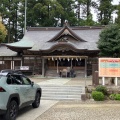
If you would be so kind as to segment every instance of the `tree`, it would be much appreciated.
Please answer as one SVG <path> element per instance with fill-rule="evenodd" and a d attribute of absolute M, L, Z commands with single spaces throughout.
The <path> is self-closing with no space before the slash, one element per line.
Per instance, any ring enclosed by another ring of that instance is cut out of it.
<path fill-rule="evenodd" d="M 100 56 L 111 57 L 120 57 L 120 27 L 117 25 L 113 25 L 111 26 L 110 26 L 104 29 L 100 34 L 100 38 L 98 42 L 98 47 L 100 50 Z"/>
<path fill-rule="evenodd" d="M 7 41 L 8 43 L 11 42 L 17 41 L 18 33 L 17 35 L 18 29 L 18 21 L 19 7 L 19 2 L 20 4 L 19 0 L 1 0 L 0 3 L 0 10 L 3 21 L 1 21 L 5 24 L 8 31 L 8 33 L 7 37 L 8 41 Z"/>
<path fill-rule="evenodd" d="M 91 11 L 91 8 L 93 8 L 97 9 L 97 5 L 96 2 L 95 2 L 92 0 L 77 0 L 77 12 L 76 10 L 78 19 L 78 25 L 82 25 L 82 26 L 86 25 L 90 26 L 95 25 L 95 21 L 94 23 L 93 18 Z M 83 10 L 80 10 L 81 9 Z"/>
<path fill-rule="evenodd" d="M 0 22 L 0 43 L 4 41 L 7 34 L 7 31 L 4 25 Z"/>
<path fill-rule="evenodd" d="M 45 27 L 56 26 L 57 24 L 57 22 L 60 18 L 63 13 L 64 13 L 63 8 L 56 0 L 40 0 L 32 1 L 34 0 L 29 0 L 27 3 L 27 26 L 31 26 L 33 27 L 38 26 L 43 27 L 47 26 Z M 24 0 L 23 1 L 22 5 L 23 3 L 24 5 Z"/>
<path fill-rule="evenodd" d="M 99 0 L 99 4 L 98 11 L 99 11 L 98 16 L 98 20 L 101 24 L 102 25 L 108 25 L 110 23 L 111 19 L 111 15 L 114 10 L 114 8 L 111 2 L 114 0 Z"/>
<path fill-rule="evenodd" d="M 75 1 L 73 0 L 57 0 L 57 1 L 63 8 L 64 13 L 60 15 L 62 16 L 60 18 L 61 22 L 61 26 L 63 26 L 66 19 L 69 23 L 71 27 L 72 26 L 73 26 L 77 24 L 77 20 L 76 15 L 74 11 L 75 5 Z"/>

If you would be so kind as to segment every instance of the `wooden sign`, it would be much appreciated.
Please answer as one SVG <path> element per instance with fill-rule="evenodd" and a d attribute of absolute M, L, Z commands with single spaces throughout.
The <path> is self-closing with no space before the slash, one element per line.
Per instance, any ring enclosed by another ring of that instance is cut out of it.
<path fill-rule="evenodd" d="M 120 77 L 120 58 L 99 58 L 99 77 Z"/>

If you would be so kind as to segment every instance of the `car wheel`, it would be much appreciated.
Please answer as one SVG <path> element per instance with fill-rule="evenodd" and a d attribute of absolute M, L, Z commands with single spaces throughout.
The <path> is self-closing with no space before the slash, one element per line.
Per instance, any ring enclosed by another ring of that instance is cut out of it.
<path fill-rule="evenodd" d="M 38 91 L 36 94 L 35 100 L 32 104 L 33 108 L 38 108 L 40 104 L 40 93 Z"/>
<path fill-rule="evenodd" d="M 6 120 L 16 120 L 16 118 L 18 111 L 18 105 L 16 101 L 14 100 L 12 100 L 9 105 L 6 113 L 4 117 L 5 119 Z"/>

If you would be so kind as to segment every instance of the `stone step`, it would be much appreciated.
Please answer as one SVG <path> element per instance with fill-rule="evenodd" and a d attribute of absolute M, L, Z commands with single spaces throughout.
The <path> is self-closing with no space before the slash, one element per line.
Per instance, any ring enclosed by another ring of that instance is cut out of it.
<path fill-rule="evenodd" d="M 42 96 L 41 99 L 44 100 L 81 100 L 81 96 L 77 97 L 73 97 L 71 96 L 72 97 L 61 96 L 57 97 L 59 96 L 55 97 L 57 96 L 48 97 L 50 96 Z"/>
<path fill-rule="evenodd" d="M 82 88 L 76 87 L 53 87 L 55 86 L 51 87 L 47 86 L 49 87 L 45 86 L 47 87 L 41 86 L 43 89 L 72 89 L 79 90 L 83 90 L 85 88 L 81 87 Z"/>
<path fill-rule="evenodd" d="M 81 95 L 84 94 L 85 94 L 85 87 L 83 86 L 78 86 L 64 85 L 43 85 L 41 86 L 42 90 L 42 95 L 41 99 L 42 99 L 46 100 L 44 99 L 53 100 L 81 100 Z"/>
<path fill-rule="evenodd" d="M 82 94 L 85 90 L 85 88 L 83 86 L 82 88 L 76 87 L 62 87 L 64 86 L 59 87 L 55 87 L 53 86 L 54 87 L 50 86 L 52 87 L 46 86 L 47 87 L 43 86 L 45 87 L 41 86 L 42 90 L 42 91 L 46 92 L 50 91 L 51 93 L 52 91 L 55 92 L 53 91 L 58 92 L 77 92 L 81 93 L 82 91 Z"/>
<path fill-rule="evenodd" d="M 74 93 L 79 94 L 83 94 L 85 92 L 83 90 L 79 91 L 81 90 L 62 90 L 64 89 L 58 90 L 54 90 L 56 89 L 51 90 L 47 89 L 47 90 L 42 89 L 42 92 L 45 93 L 57 94 L 57 93 L 61 94 L 59 93 L 64 94 L 62 93 L 67 94 L 73 94 Z"/>

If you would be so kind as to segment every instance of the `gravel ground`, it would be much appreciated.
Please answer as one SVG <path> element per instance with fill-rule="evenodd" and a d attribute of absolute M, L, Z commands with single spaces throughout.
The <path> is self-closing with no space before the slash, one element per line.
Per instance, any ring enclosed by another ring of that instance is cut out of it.
<path fill-rule="evenodd" d="M 92 100 L 88 100 L 90 101 L 67 101 L 69 102 L 65 101 L 61 101 L 59 102 L 44 113 L 41 115 L 36 119 L 34 120 L 120 120 L 120 102 L 116 101 L 108 101 L 100 102 L 96 102 Z"/>

